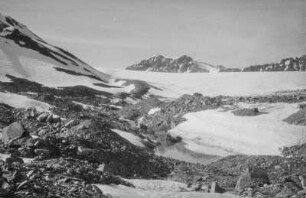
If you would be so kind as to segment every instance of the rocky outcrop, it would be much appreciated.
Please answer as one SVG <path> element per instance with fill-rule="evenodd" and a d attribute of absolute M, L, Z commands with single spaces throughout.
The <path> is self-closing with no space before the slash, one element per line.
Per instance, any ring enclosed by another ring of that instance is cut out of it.
<path fill-rule="evenodd" d="M 284 121 L 290 124 L 301 125 L 306 125 L 306 108 L 303 108 L 301 109 L 297 112 L 291 115 L 285 119 L 282 121 Z"/>
<path fill-rule="evenodd" d="M 170 58 L 165 57 L 161 55 L 159 55 L 150 58 L 146 60 L 142 60 L 140 63 L 132 65 L 126 68 L 128 70 L 148 71 L 157 72 L 181 73 L 183 73 L 187 72 L 189 73 L 202 72 L 218 72 L 219 70 L 226 71 L 226 68 L 219 66 L 212 65 L 207 63 L 195 61 L 191 57 L 184 55 L 176 59 Z"/>
<path fill-rule="evenodd" d="M 260 114 L 260 113 L 258 109 L 259 108 L 240 108 L 242 109 L 237 109 L 231 112 L 235 115 L 238 116 L 255 116 Z"/>
<path fill-rule="evenodd" d="M 214 98 L 204 96 L 198 93 L 191 95 L 185 95 L 171 102 L 165 103 L 159 106 L 161 110 L 151 114 L 148 114 L 141 119 L 140 123 L 144 125 L 151 130 L 156 131 L 166 131 L 174 127 L 178 124 L 184 121 L 183 115 L 187 113 L 200 111 L 203 110 L 215 108 L 219 107 L 222 104 L 221 97 L 212 97 Z"/>
<path fill-rule="evenodd" d="M 185 55 L 180 57 L 176 59 L 171 58 L 167 58 L 161 55 L 157 55 L 146 60 L 142 60 L 140 63 L 132 65 L 126 68 L 128 70 L 149 71 L 158 72 L 181 73 L 191 72 L 192 73 L 199 72 L 197 73 L 216 72 L 257 72 L 280 71 L 306 71 L 306 55 L 294 58 L 287 58 L 283 59 L 278 63 L 273 63 L 257 65 L 253 65 L 242 68 L 244 69 L 234 68 L 228 68 L 220 65 L 216 66 L 203 62 L 193 60 L 191 57 Z"/>
<path fill-rule="evenodd" d="M 289 58 L 283 59 L 278 63 L 274 63 L 259 65 L 254 65 L 246 67 L 242 69 L 242 72 L 260 72 L 279 71 L 306 71 L 306 55 L 304 55 L 299 57 L 293 58 Z"/>

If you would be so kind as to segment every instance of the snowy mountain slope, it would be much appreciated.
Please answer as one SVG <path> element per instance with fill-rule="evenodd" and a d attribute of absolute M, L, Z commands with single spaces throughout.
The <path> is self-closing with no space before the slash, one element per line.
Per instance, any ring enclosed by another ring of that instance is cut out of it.
<path fill-rule="evenodd" d="M 205 72 L 219 72 L 221 68 L 221 66 L 217 66 L 203 62 L 199 62 L 192 59 L 191 57 L 184 55 L 178 58 L 171 58 L 165 57 L 161 55 L 157 55 L 159 56 L 154 56 L 146 60 L 142 60 L 140 63 L 132 65 L 126 68 L 128 70 L 150 71 L 157 72 L 183 73 L 188 72 L 186 73 Z"/>
<path fill-rule="evenodd" d="M 49 44 L 32 32 L 24 25 L 10 17 L 2 14 L 0 14 L 0 81 L 7 82 L 11 80 L 6 76 L 9 75 L 25 79 L 36 82 L 49 87 L 64 87 L 80 85 L 112 93 L 116 93 L 126 91 L 131 91 L 131 89 L 125 90 L 124 86 L 110 86 L 116 79 L 110 75 L 98 71 L 87 64 L 70 53 L 58 47 Z"/>

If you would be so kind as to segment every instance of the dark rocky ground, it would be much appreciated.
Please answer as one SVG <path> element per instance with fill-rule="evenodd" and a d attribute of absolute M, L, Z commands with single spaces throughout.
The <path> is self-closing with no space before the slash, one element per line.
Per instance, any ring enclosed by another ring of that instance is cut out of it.
<path fill-rule="evenodd" d="M 4 197 L 107 197 L 94 184 L 119 184 L 133 186 L 121 178 L 168 179 L 188 183 L 192 189 L 205 192 L 232 192 L 243 196 L 264 197 L 301 197 L 305 196 L 303 179 L 306 174 L 306 145 L 301 145 L 283 149 L 283 156 L 230 156 L 208 165 L 194 164 L 154 155 L 154 148 L 160 144 L 174 144 L 181 139 L 168 136 L 167 131 L 183 121 L 183 114 L 208 109 L 216 108 L 241 102 L 255 103 L 266 102 L 272 103 L 277 102 L 296 103 L 306 101 L 306 95 L 304 90 L 290 93 L 281 93 L 269 96 L 247 97 L 207 97 L 200 94 L 187 95 L 170 102 L 163 102 L 152 96 L 134 105 L 128 105 L 123 96 L 121 102 L 115 104 L 124 107 L 120 109 L 112 106 L 111 97 L 105 98 L 95 96 L 99 94 L 83 87 L 77 87 L 59 90 L 44 87 L 34 84 L 27 86 L 27 91 L 19 87 L 25 82 L 21 81 L 18 85 L 14 84 L 2 84 L 2 91 L 8 91 L 25 95 L 34 99 L 54 105 L 50 112 L 38 112 L 34 109 L 16 109 L 4 104 L 0 104 L 0 129 L 2 133 L 2 140 L 0 144 L 0 153 L 9 155 L 6 159 L 2 156 L 0 173 L 1 185 L 0 193 Z M 145 147 L 137 147 L 128 141 L 112 131 L 112 128 L 130 132 L 140 137 Z M 301 104 L 301 112 L 285 120 L 293 124 L 300 124 L 305 122 L 300 121 L 305 115 L 305 108 Z M 158 107 L 162 110 L 155 114 L 148 115 L 149 110 L 154 107 Z M 86 108 L 74 102 L 80 102 L 91 106 L 91 108 Z M 24 162 L 21 158 L 31 158 L 31 162 Z M 37 94 L 29 94 L 25 91 L 35 92 Z M 253 109 L 251 113 L 258 113 Z M 139 123 L 141 116 L 143 120 Z"/>

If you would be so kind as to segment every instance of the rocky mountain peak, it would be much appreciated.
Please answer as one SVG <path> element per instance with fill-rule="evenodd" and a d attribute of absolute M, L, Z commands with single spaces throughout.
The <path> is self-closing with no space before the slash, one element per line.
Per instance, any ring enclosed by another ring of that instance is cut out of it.
<path fill-rule="evenodd" d="M 177 59 L 178 62 L 189 62 L 194 61 L 192 57 L 185 55 L 183 55 L 178 58 Z"/>
<path fill-rule="evenodd" d="M 192 57 L 185 55 L 183 55 L 177 58 L 169 58 L 162 55 L 158 55 L 141 61 L 137 64 L 132 65 L 126 68 L 126 69 L 131 70 L 148 71 L 159 72 L 182 73 L 187 72 L 193 72 L 191 73 L 198 72 L 209 72 L 213 70 L 217 70 L 218 67 L 213 65 L 202 62 L 195 61 Z"/>

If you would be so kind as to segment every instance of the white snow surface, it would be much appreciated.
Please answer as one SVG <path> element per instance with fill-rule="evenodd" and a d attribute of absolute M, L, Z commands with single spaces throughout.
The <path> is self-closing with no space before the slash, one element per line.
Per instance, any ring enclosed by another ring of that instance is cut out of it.
<path fill-rule="evenodd" d="M 29 98 L 25 96 L 20 95 L 11 93 L 6 93 L 0 92 L 0 103 L 3 103 L 11 106 L 17 108 L 36 108 L 37 111 L 44 112 L 48 112 L 51 105 L 35 100 Z"/>
<path fill-rule="evenodd" d="M 159 107 L 155 107 L 151 109 L 150 110 L 148 113 L 150 115 L 154 114 L 160 111 L 160 108 Z"/>
<path fill-rule="evenodd" d="M 144 147 L 144 146 L 141 141 L 141 138 L 131 133 L 127 132 L 117 129 L 112 129 L 112 131 L 116 133 L 136 146 L 140 147 Z"/>
<path fill-rule="evenodd" d="M 200 111 L 200 112 L 189 113 L 184 116 L 187 120 L 169 131 L 173 135 L 182 137 L 187 149 L 195 152 L 214 155 L 225 156 L 239 153 L 253 155 L 279 155 L 281 150 L 278 150 L 284 146 L 290 146 L 305 142 L 306 138 L 306 126 L 289 125 L 281 120 L 298 111 L 297 105 L 295 104 L 278 103 L 272 104 L 261 103 L 259 104 L 239 104 L 240 107 L 257 107 L 263 114 L 255 116 L 234 116 L 231 111 L 225 111 L 221 109 Z"/>
<path fill-rule="evenodd" d="M 233 195 L 227 194 L 221 194 L 194 192 L 190 192 L 186 185 L 182 183 L 172 181 L 158 180 L 138 180 L 126 180 L 132 184 L 137 188 L 132 188 L 120 185 L 102 185 L 98 184 L 97 186 L 103 191 L 103 193 L 112 195 L 113 197 L 120 198 L 239 198 Z"/>
<path fill-rule="evenodd" d="M 306 72 L 232 72 L 210 73 L 172 73 L 152 72 L 148 72 L 117 69 L 101 69 L 102 71 L 123 79 L 135 79 L 145 81 L 163 90 L 151 89 L 150 93 L 169 98 L 177 98 L 184 94 L 202 93 L 203 95 L 208 96 L 226 95 L 233 96 L 258 95 L 269 94 L 279 91 L 286 90 L 306 89 Z"/>
<path fill-rule="evenodd" d="M 85 109 L 95 109 L 95 107 L 94 106 L 85 104 L 80 102 L 72 101 L 75 105 L 76 104 L 80 105 Z"/>

